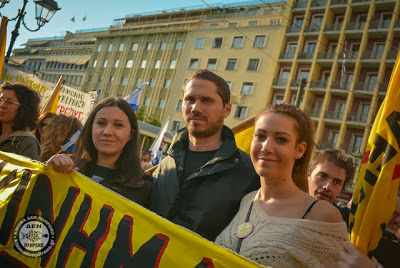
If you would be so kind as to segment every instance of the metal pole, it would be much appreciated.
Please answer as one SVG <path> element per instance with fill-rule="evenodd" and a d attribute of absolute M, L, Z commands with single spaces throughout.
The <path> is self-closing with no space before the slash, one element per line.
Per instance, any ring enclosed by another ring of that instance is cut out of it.
<path fill-rule="evenodd" d="M 25 9 L 26 5 L 28 2 L 28 0 L 24 0 L 23 4 L 17 16 L 18 18 L 16 23 L 15 28 L 12 32 L 12 35 L 10 43 L 5 59 L 5 63 L 8 63 L 9 58 L 11 55 L 12 49 L 17 38 L 19 34 L 19 30 L 20 26 L 22 20 L 25 15 Z"/>
<path fill-rule="evenodd" d="M 299 108 L 300 108 L 300 105 L 301 97 L 303 94 L 304 88 L 307 82 L 305 78 L 302 78 L 296 97 L 295 106 Z"/>

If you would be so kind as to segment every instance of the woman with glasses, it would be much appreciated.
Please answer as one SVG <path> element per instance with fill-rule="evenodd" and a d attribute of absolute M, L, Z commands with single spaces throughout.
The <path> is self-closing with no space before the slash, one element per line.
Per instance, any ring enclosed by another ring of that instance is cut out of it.
<path fill-rule="evenodd" d="M 50 112 L 46 112 L 46 113 L 41 114 L 39 118 L 39 122 L 37 127 L 33 132 L 33 133 L 39 142 L 41 144 L 42 144 L 41 137 L 43 134 L 46 128 L 50 123 L 52 120 L 52 119 L 56 117 L 56 114 Z"/>
<path fill-rule="evenodd" d="M 26 156 L 36 160 L 39 160 L 40 150 L 40 145 L 38 141 L 31 131 L 35 129 L 37 120 L 39 113 L 39 105 L 40 99 L 38 93 L 32 89 L 22 84 L 14 84 L 6 82 L 0 86 L 0 151 L 10 152 Z"/>

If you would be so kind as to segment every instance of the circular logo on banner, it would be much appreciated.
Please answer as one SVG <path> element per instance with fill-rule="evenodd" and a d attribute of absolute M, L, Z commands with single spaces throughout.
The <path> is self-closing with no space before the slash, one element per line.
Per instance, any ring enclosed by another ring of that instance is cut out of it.
<path fill-rule="evenodd" d="M 46 219 L 40 216 L 33 215 L 22 218 L 15 226 L 13 236 L 15 248 L 22 254 L 28 257 L 37 258 L 42 256 L 48 253 L 55 244 L 55 234 L 54 229 L 50 222 Z"/>

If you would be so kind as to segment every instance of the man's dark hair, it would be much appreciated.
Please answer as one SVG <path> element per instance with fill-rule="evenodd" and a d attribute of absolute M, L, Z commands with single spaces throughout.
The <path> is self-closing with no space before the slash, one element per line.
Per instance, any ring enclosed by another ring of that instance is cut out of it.
<path fill-rule="evenodd" d="M 8 90 L 13 90 L 20 104 L 18 108 L 16 116 L 14 120 L 14 124 L 12 127 L 14 131 L 23 130 L 27 129 L 33 130 L 36 128 L 39 115 L 39 109 L 40 97 L 36 91 L 28 87 L 23 84 L 4 82 L 0 87 L 1 92 Z"/>
<path fill-rule="evenodd" d="M 206 69 L 201 69 L 192 74 L 190 78 L 186 81 L 183 87 L 183 92 L 185 92 L 186 86 L 190 81 L 194 79 L 198 79 L 207 80 L 215 83 L 217 87 L 217 92 L 220 97 L 221 97 L 223 104 L 224 105 L 230 102 L 230 91 L 229 87 L 227 83 L 223 78 L 212 72 Z"/>
<path fill-rule="evenodd" d="M 312 162 L 308 168 L 308 172 L 310 175 L 319 163 L 328 162 L 330 162 L 343 169 L 344 170 L 346 175 L 345 180 L 343 186 L 353 178 L 355 173 L 355 170 L 352 159 L 347 156 L 344 150 L 340 149 L 327 149 L 320 153 Z"/>

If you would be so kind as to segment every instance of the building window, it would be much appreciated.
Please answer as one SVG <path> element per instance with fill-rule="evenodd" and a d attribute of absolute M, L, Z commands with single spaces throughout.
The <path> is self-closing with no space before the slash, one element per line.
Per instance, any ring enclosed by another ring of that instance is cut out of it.
<path fill-rule="evenodd" d="M 368 74 L 365 81 L 366 81 L 365 86 L 365 90 L 369 91 L 373 91 L 377 83 L 377 78 L 378 78 L 377 74 Z"/>
<path fill-rule="evenodd" d="M 210 25 L 210 29 L 215 29 L 219 28 L 219 24 L 217 23 L 211 23 Z"/>
<path fill-rule="evenodd" d="M 121 81 L 121 85 L 127 85 L 128 79 L 127 77 L 122 77 Z"/>
<path fill-rule="evenodd" d="M 241 94 L 244 95 L 250 95 L 252 94 L 253 86 L 253 82 L 243 82 L 242 88 L 241 90 Z"/>
<path fill-rule="evenodd" d="M 151 78 L 150 80 L 149 87 L 154 87 L 156 81 L 155 78 Z"/>
<path fill-rule="evenodd" d="M 109 60 L 104 60 L 103 64 L 103 68 L 107 67 L 108 61 Z"/>
<path fill-rule="evenodd" d="M 204 43 L 205 39 L 203 38 L 196 38 L 194 46 L 195 49 L 202 49 L 204 47 Z"/>
<path fill-rule="evenodd" d="M 178 102 L 176 110 L 179 112 L 183 111 L 182 110 L 182 100 L 178 100 Z"/>
<path fill-rule="evenodd" d="M 131 51 L 136 51 L 138 48 L 138 43 L 134 42 L 136 43 L 132 43 L 131 47 Z"/>
<path fill-rule="evenodd" d="M 231 22 L 227 24 L 229 25 L 228 26 L 229 28 L 234 27 L 236 28 L 238 25 L 238 23 L 236 22 Z"/>
<path fill-rule="evenodd" d="M 90 83 L 92 80 L 92 75 L 89 75 L 88 78 L 87 82 Z M 49 76 L 47 80 L 51 79 L 50 78 Z"/>
<path fill-rule="evenodd" d="M 136 86 L 140 87 L 138 86 L 140 86 L 142 82 L 142 78 L 137 78 L 136 82 Z"/>
<path fill-rule="evenodd" d="M 180 129 L 181 123 L 182 122 L 177 121 L 173 121 L 172 126 L 172 130 L 174 131 L 178 131 Z"/>
<path fill-rule="evenodd" d="M 145 99 L 143 105 L 144 106 L 149 106 L 150 100 L 150 98 L 149 97 L 145 97 Z"/>
<path fill-rule="evenodd" d="M 103 79 L 104 78 L 100 75 L 98 79 L 98 83 L 101 83 Z"/>
<path fill-rule="evenodd" d="M 247 70 L 258 70 L 259 63 L 260 59 L 249 59 L 248 63 Z"/>
<path fill-rule="evenodd" d="M 170 62 L 169 69 L 175 69 L 176 65 L 176 60 L 171 60 Z"/>
<path fill-rule="evenodd" d="M 227 62 L 226 66 L 226 70 L 235 70 L 236 68 L 237 63 L 237 59 L 235 58 L 230 58 L 232 59 L 228 59 Z"/>
<path fill-rule="evenodd" d="M 123 51 L 124 47 L 124 46 L 123 42 L 122 44 L 119 44 L 118 51 Z"/>
<path fill-rule="evenodd" d="M 158 106 L 158 108 L 164 108 L 165 103 L 165 99 L 160 99 Z"/>
<path fill-rule="evenodd" d="M 142 60 L 141 64 L 141 68 L 146 68 L 147 62 L 147 60 Z"/>
<path fill-rule="evenodd" d="M 115 60 L 114 67 L 115 68 L 117 68 L 119 65 L 119 60 Z"/>
<path fill-rule="evenodd" d="M 97 47 L 96 52 L 100 52 L 102 47 L 102 46 L 100 43 Z"/>
<path fill-rule="evenodd" d="M 282 94 L 275 94 L 273 97 L 272 103 L 274 104 L 278 104 L 282 103 L 284 99 L 284 95 Z"/>
<path fill-rule="evenodd" d="M 253 27 L 258 25 L 258 21 L 249 21 L 248 24 L 248 26 Z"/>
<path fill-rule="evenodd" d="M 235 118 L 245 119 L 246 118 L 247 108 L 248 107 L 242 106 L 238 106 L 236 109 L 235 114 Z"/>
<path fill-rule="evenodd" d="M 163 87 L 165 88 L 169 88 L 171 83 L 171 80 L 167 79 L 164 81 L 164 83 Z"/>
<path fill-rule="evenodd" d="M 190 59 L 189 65 L 188 69 L 197 69 L 198 67 L 199 59 Z"/>
<path fill-rule="evenodd" d="M 215 38 L 214 38 L 212 46 L 212 48 L 221 48 L 223 39 L 222 37 L 217 37 Z"/>
<path fill-rule="evenodd" d="M 114 78 L 115 77 L 111 76 L 109 82 L 109 84 L 113 84 L 114 80 Z"/>
<path fill-rule="evenodd" d="M 265 42 L 266 36 L 264 35 L 257 35 L 259 36 L 255 36 L 254 43 L 253 42 L 253 47 L 258 48 L 264 47 L 265 46 Z"/>
<path fill-rule="evenodd" d="M 128 60 L 126 64 L 126 68 L 132 68 L 134 61 L 132 60 Z"/>
<path fill-rule="evenodd" d="M 177 50 L 181 49 L 182 45 L 182 41 L 177 41 L 175 44 L 174 49 Z"/>
<path fill-rule="evenodd" d="M 160 50 L 165 50 L 167 42 L 164 41 L 160 43 L 159 51 Z"/>
<path fill-rule="evenodd" d="M 231 81 L 226 81 L 227 85 L 228 83 L 228 87 L 231 91 L 232 83 Z"/>
<path fill-rule="evenodd" d="M 152 46 L 152 43 L 151 42 L 147 42 L 145 48 L 145 50 L 150 50 Z"/>
<path fill-rule="evenodd" d="M 161 65 L 161 60 L 156 60 L 154 66 L 155 69 L 159 69 Z"/>
<path fill-rule="evenodd" d="M 243 41 L 243 37 L 241 36 L 236 36 L 238 37 L 234 37 L 233 40 L 232 44 L 232 48 L 241 48 L 242 46 Z"/>
<path fill-rule="evenodd" d="M 112 44 L 109 44 L 107 50 L 109 52 L 112 50 L 113 46 Z"/>
<path fill-rule="evenodd" d="M 355 135 L 352 137 L 352 141 L 350 145 L 350 151 L 347 153 L 351 153 L 350 154 L 355 152 L 360 151 L 362 143 L 363 137 L 364 136 L 359 135 Z"/>
<path fill-rule="evenodd" d="M 271 19 L 270 21 L 270 25 L 280 25 L 281 20 L 279 19 Z"/>
<path fill-rule="evenodd" d="M 207 67 L 205 68 L 212 70 L 216 69 L 217 59 L 213 58 L 209 59 L 208 58 Z"/>
<path fill-rule="evenodd" d="M 96 67 L 97 63 L 97 60 L 94 60 L 93 65 L 93 67 Z"/>

